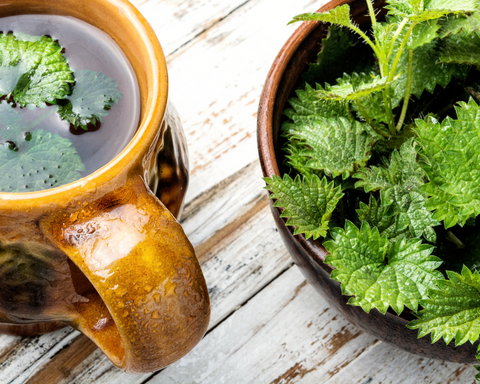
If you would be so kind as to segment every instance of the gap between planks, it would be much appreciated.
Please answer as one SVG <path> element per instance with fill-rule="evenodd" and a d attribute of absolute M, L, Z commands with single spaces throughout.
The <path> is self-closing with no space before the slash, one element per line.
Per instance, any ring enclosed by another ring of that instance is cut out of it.
<path fill-rule="evenodd" d="M 223 20 L 250 0 L 149 0 L 137 0 L 132 2 L 148 21 L 157 35 L 161 43 L 164 53 L 167 57 L 184 47 L 197 38 L 203 33 L 211 28 Z"/>

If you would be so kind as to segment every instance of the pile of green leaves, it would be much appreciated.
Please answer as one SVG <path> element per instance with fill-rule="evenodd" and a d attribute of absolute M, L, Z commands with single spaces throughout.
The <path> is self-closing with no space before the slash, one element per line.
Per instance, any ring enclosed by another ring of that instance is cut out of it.
<path fill-rule="evenodd" d="M 76 71 L 69 66 L 62 47 L 49 36 L 31 36 L 24 34 L 0 33 L 0 97 L 3 101 L 0 105 L 0 192 L 27 192 L 51 188 L 78 180 L 85 169 L 81 159 L 70 140 L 41 129 L 34 130 L 36 125 L 53 111 L 58 111 L 60 118 L 70 123 L 75 129 L 80 128 L 88 130 L 88 124 L 95 125 L 106 116 L 114 103 L 118 103 L 122 96 L 116 81 L 100 73 L 89 70 Z M 38 107 L 51 109 L 35 124 L 28 124 L 22 121 L 21 113 L 14 109 L 17 105 L 21 107 L 34 108 Z"/>
<path fill-rule="evenodd" d="M 325 262 L 335 267 L 330 277 L 340 282 L 343 294 L 350 296 L 349 304 L 360 306 L 368 313 L 373 307 L 384 314 L 390 308 L 398 314 L 406 311 L 418 317 L 407 326 L 419 330 L 419 337 L 431 333 L 433 343 L 443 337 L 447 344 L 454 338 L 456 345 L 477 341 L 480 331 L 480 225 L 476 219 L 480 212 L 480 40 L 480 3 L 475 0 L 389 0 L 383 21 L 378 21 L 371 0 L 367 0 L 372 29 L 367 32 L 351 21 L 349 5 L 343 5 L 324 13 L 312 13 L 296 16 L 292 21 L 318 21 L 330 23 L 328 35 L 322 40 L 322 48 L 315 63 L 311 63 L 284 113 L 286 119 L 282 126 L 285 175 L 265 179 L 275 206 L 281 208 L 288 225 L 307 238 L 321 239 L 329 254 Z"/>

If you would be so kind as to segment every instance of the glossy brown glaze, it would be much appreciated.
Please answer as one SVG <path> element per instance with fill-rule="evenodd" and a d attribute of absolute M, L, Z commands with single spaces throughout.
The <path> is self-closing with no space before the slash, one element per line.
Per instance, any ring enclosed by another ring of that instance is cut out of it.
<path fill-rule="evenodd" d="M 456 348 L 452 342 L 447 346 L 442 339 L 433 345 L 429 335 L 418 340 L 416 331 L 407 329 L 408 318 L 389 313 L 383 315 L 375 309 L 368 314 L 359 307 L 347 305 L 348 297 L 342 295 L 339 283 L 329 278 L 332 268 L 324 263 L 327 252 L 320 243 L 308 240 L 302 235 L 294 237 L 292 227 L 286 227 L 284 219 L 280 218 L 280 209 L 270 206 L 282 238 L 296 264 L 307 279 L 328 302 L 333 307 L 351 322 L 374 337 L 393 344 L 405 350 L 422 356 L 461 363 L 476 363 L 476 345 L 465 344 Z M 326 26 L 321 23 L 304 23 L 295 32 L 280 51 L 272 66 L 266 81 L 260 102 L 258 117 L 258 149 L 264 176 L 282 175 L 282 164 L 279 141 L 279 133 L 283 112 L 302 71 L 306 69 L 309 62 L 314 61 L 320 48 L 319 40 L 326 34 Z M 352 16 L 360 25 L 369 21 L 366 17 L 368 13 L 366 3 L 362 0 L 335 0 L 322 7 L 318 12 L 324 12 L 338 5 L 350 4 Z M 382 7 L 384 2 L 375 2 L 375 7 Z"/>
<path fill-rule="evenodd" d="M 20 336 L 33 336 L 42 335 L 46 333 L 50 333 L 68 326 L 64 323 L 58 322 L 47 322 L 45 323 L 40 323 L 23 325 L 5 324 L 0 324 L 0 334 L 6 334 Z"/>
<path fill-rule="evenodd" d="M 155 34 L 144 18 L 127 0 L 91 0 L 84 2 L 72 0 L 17 0 L 13 2 L 0 0 L 0 17 L 22 14 L 53 14 L 73 16 L 94 25 L 109 34 L 125 52 L 136 73 L 141 93 L 141 119 L 136 135 L 124 150 L 112 161 L 92 174 L 73 183 L 49 190 L 22 194 L 0 194 L 0 331 L 17 334 L 38 334 L 60 328 L 61 323 L 71 325 L 92 339 L 114 364 L 128 372 L 137 373 L 151 372 L 160 369 L 182 357 L 198 343 L 208 327 L 210 308 L 207 287 L 193 248 L 176 219 L 181 212 L 188 182 L 188 164 L 185 140 L 179 118 L 172 106 L 168 104 L 168 79 L 164 55 Z"/>
<path fill-rule="evenodd" d="M 152 157 L 153 161 L 148 167 L 149 171 L 148 179 L 150 188 L 165 205 L 174 216 L 179 219 L 183 208 L 184 200 L 188 185 L 189 179 L 188 152 L 186 138 L 183 131 L 180 118 L 176 110 L 171 103 L 168 103 L 165 115 L 165 128 L 156 150 L 156 156 Z"/>

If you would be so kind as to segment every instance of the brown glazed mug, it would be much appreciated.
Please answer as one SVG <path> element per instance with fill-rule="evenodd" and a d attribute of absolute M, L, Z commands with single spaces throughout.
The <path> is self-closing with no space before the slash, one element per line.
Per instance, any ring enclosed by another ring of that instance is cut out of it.
<path fill-rule="evenodd" d="M 180 214 L 188 181 L 188 167 L 184 137 L 178 117 L 168 102 L 168 82 L 165 58 L 154 32 L 140 13 L 126 0 L 14 0 L 0 0 L 0 17 L 22 14 L 51 14 L 71 16 L 91 24 L 109 34 L 123 50 L 133 67 L 139 83 L 141 102 L 140 124 L 135 136 L 123 151 L 109 163 L 92 174 L 73 183 L 45 191 L 26 193 L 0 193 L 0 332 L 28 335 L 44 333 L 68 324 L 93 340 L 115 365 L 129 373 L 153 372 L 179 359 L 197 344 L 207 329 L 210 313 L 208 290 L 193 248 L 175 217 Z"/>

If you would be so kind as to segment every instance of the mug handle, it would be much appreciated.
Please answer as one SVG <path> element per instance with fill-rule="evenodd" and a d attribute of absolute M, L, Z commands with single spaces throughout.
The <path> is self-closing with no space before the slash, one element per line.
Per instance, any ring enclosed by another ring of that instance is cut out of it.
<path fill-rule="evenodd" d="M 56 212 L 40 221 L 40 228 L 49 241 L 67 255 L 70 263 L 74 263 L 77 268 L 73 268 L 72 279 L 77 294 L 71 305 L 75 309 L 68 323 L 92 339 L 115 365 L 129 373 L 140 373 L 156 371 L 170 364 L 183 356 L 197 344 L 206 332 L 210 315 L 210 304 L 206 284 L 193 248 L 180 225 L 162 203 L 153 194 L 139 175 L 128 179 L 126 185 L 104 196 L 92 203 L 79 203 L 79 208 L 73 212 Z"/>

